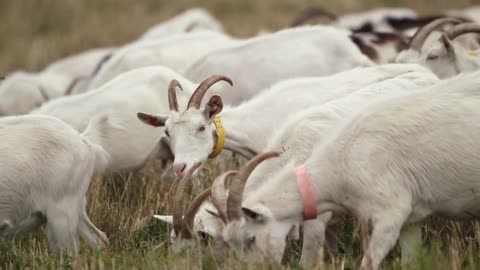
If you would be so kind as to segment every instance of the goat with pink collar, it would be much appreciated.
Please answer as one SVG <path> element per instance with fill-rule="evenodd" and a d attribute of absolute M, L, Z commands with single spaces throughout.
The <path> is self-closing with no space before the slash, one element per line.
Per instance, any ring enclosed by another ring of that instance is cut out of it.
<path fill-rule="evenodd" d="M 312 88 L 312 93 L 304 97 L 297 97 L 289 100 L 291 111 L 285 111 L 284 120 L 280 119 L 281 115 L 275 115 L 280 120 L 271 122 L 273 116 L 261 111 L 260 108 L 273 109 L 264 103 L 273 101 L 265 98 L 260 101 L 242 108 L 243 112 L 238 109 L 235 113 L 250 114 L 249 110 L 257 113 L 256 123 L 260 123 L 260 118 L 265 118 L 265 129 L 270 125 L 280 122 L 282 124 L 272 126 L 270 136 L 263 141 L 257 140 L 250 143 L 258 145 L 255 149 L 259 152 L 263 151 L 282 150 L 283 146 L 288 148 L 280 158 L 261 165 L 248 180 L 245 193 L 255 192 L 256 188 L 262 184 L 264 179 L 286 164 L 293 158 L 300 162 L 307 159 L 315 142 L 330 132 L 332 128 L 339 124 L 339 120 L 360 107 L 384 95 L 391 95 L 409 91 L 416 88 L 433 84 L 438 81 L 435 75 L 420 65 L 394 65 L 362 69 L 346 72 L 326 78 L 316 78 L 289 80 L 273 87 L 278 95 L 275 100 L 281 101 L 280 85 L 287 91 L 296 89 L 296 94 L 309 93 L 308 88 Z M 318 222 L 312 221 L 304 227 L 306 233 L 304 239 L 305 247 L 302 252 L 301 264 L 307 266 L 311 264 L 318 252 L 318 246 L 324 244 L 324 235 L 320 227 L 327 223 L 322 220 Z M 266 132 L 266 130 L 260 130 L 251 124 L 253 120 L 249 121 L 239 115 L 235 118 L 243 119 L 244 128 L 237 127 L 238 131 L 232 130 L 241 123 L 233 121 L 232 114 L 222 114 L 228 143 L 228 137 L 235 138 L 232 133 Z M 214 227 L 210 226 L 212 216 L 201 208 L 197 214 L 196 219 L 207 221 L 201 223 L 210 224 L 201 229 L 212 237 L 214 241 L 221 240 L 221 230 L 226 219 L 217 220 Z M 276 257 L 282 258 L 285 244 L 275 246 Z M 293 105 L 305 101 L 303 108 L 312 107 L 304 110 Z M 176 242 L 188 242 L 184 238 L 176 237 Z M 169 129 L 169 134 L 172 138 L 178 134 Z M 194 136 L 189 142 L 194 142 L 198 140 Z M 322 92 L 314 89 L 318 87 L 323 87 Z M 191 155 L 197 154 L 196 150 L 192 151 Z M 171 221 L 165 218 L 161 217 L 163 221 Z M 283 103 L 277 103 L 280 109 Z M 214 137 L 214 129 L 210 131 Z M 189 123 L 186 121 L 178 124 L 184 124 Z M 360 73 L 365 75 L 360 79 Z M 150 120 L 158 118 L 145 118 Z M 211 144 L 208 149 L 213 149 Z M 224 205 L 223 202 L 216 205 Z M 192 107 L 191 113 L 195 112 Z M 205 151 L 206 155 L 210 152 Z"/>
<path fill-rule="evenodd" d="M 264 184 L 266 179 L 272 176 L 281 168 L 288 164 L 290 160 L 295 160 L 295 165 L 301 164 L 309 158 L 315 145 L 328 137 L 330 133 L 346 119 L 366 106 L 380 99 L 415 91 L 424 87 L 433 85 L 440 80 L 427 69 L 418 65 L 415 69 L 412 65 L 412 71 L 384 81 L 377 82 L 359 89 L 348 95 L 309 109 L 304 110 L 289 117 L 285 122 L 275 133 L 270 142 L 261 152 L 269 152 L 274 151 L 283 152 L 280 157 L 261 163 L 246 180 L 243 196 L 246 199 L 253 194 Z M 310 214 L 313 210 L 306 214 L 308 221 L 297 225 L 302 225 L 304 230 L 304 239 L 300 264 L 306 268 L 316 262 L 320 247 L 327 244 L 327 249 L 335 248 L 335 239 L 329 238 L 326 244 L 326 238 L 334 235 L 330 225 L 333 221 L 330 214 L 322 214 L 318 216 Z M 262 242 L 257 245 L 263 253 L 267 251 L 278 260 L 282 259 L 284 247 L 286 243 L 286 237 L 276 232 L 275 237 L 279 237 L 279 242 L 283 239 L 282 245 L 276 245 L 272 248 L 261 246 Z M 311 189 L 307 188 L 303 191 L 308 195 Z M 310 184 L 306 182 L 300 187 L 306 187 Z M 260 254 L 254 248 L 253 253 Z M 225 205 L 220 202 L 216 205 Z"/>
<path fill-rule="evenodd" d="M 368 224 L 372 236 L 362 262 L 362 269 L 378 269 L 382 260 L 399 239 L 403 250 L 412 254 L 419 242 L 420 222 L 431 214 L 458 219 L 478 218 L 480 210 L 475 194 L 480 192 L 480 147 L 476 141 L 480 133 L 480 124 L 476 120 L 480 115 L 480 102 L 478 72 L 449 80 L 416 92 L 380 100 L 373 105 L 365 108 L 345 122 L 317 145 L 311 156 L 301 165 L 295 166 L 293 161 L 266 179 L 255 192 L 242 199 L 244 181 L 262 160 L 276 156 L 276 152 L 260 155 L 240 172 L 239 181 L 235 181 L 229 192 L 227 213 L 232 221 L 225 227 L 223 235 L 225 240 L 238 247 L 252 246 L 258 243 L 268 247 L 279 245 L 277 233 L 285 235 L 293 225 L 304 221 L 306 212 L 315 211 L 319 214 L 353 214 L 362 224 Z M 309 195 L 299 187 L 298 180 L 310 182 L 314 195 Z M 313 203 L 315 207 L 306 207 Z"/>

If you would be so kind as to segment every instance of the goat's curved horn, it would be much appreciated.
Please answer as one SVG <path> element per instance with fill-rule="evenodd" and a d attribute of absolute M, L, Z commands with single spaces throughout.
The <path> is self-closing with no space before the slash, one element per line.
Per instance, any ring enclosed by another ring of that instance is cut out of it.
<path fill-rule="evenodd" d="M 173 228 L 176 233 L 180 232 L 183 226 L 183 206 L 185 198 L 185 192 L 186 186 L 189 182 L 191 183 L 190 179 L 193 172 L 202 164 L 198 163 L 196 164 L 195 164 L 179 182 L 175 195 L 174 199 L 173 220 Z"/>
<path fill-rule="evenodd" d="M 212 185 L 212 202 L 218 212 L 220 217 L 225 224 L 227 221 L 227 190 L 225 186 L 225 182 L 227 178 L 232 177 L 230 176 L 238 175 L 238 171 L 231 170 L 222 174 L 215 179 Z"/>
<path fill-rule="evenodd" d="M 240 171 L 237 179 L 232 184 L 229 190 L 229 194 L 227 200 L 227 216 L 229 220 L 235 220 L 241 218 L 242 214 L 241 207 L 243 192 L 246 182 L 248 178 L 254 169 L 262 162 L 267 159 L 279 156 L 281 154 L 278 152 L 268 152 L 266 153 L 260 154 L 255 157 L 245 164 Z"/>
<path fill-rule="evenodd" d="M 462 22 L 463 21 L 457 18 L 445 17 L 433 21 L 419 29 L 412 38 L 409 44 L 409 48 L 413 49 L 420 52 L 423 45 L 430 34 L 444 25 L 449 23 L 458 24 Z"/>
<path fill-rule="evenodd" d="M 177 111 L 178 113 L 178 105 L 176 93 L 176 87 L 177 87 L 183 91 L 183 89 L 179 81 L 175 80 L 172 80 L 169 86 L 168 91 L 168 96 L 169 106 L 171 111 Z"/>
<path fill-rule="evenodd" d="M 183 221 L 182 233 L 182 237 L 185 238 L 191 238 L 194 224 L 194 220 L 195 216 L 203 202 L 211 195 L 211 188 L 208 188 L 201 193 L 195 197 L 188 207 L 185 213 Z"/>
<path fill-rule="evenodd" d="M 295 17 L 290 26 L 291 27 L 295 27 L 305 23 L 306 22 L 311 19 L 317 17 L 321 17 L 319 16 L 325 17 L 331 20 L 336 20 L 337 16 L 331 12 L 327 11 L 321 7 L 308 7 L 303 10 Z"/>
<path fill-rule="evenodd" d="M 464 24 L 457 25 L 451 30 L 448 32 L 447 37 L 451 40 L 452 40 L 459 36 L 469 33 L 480 33 L 480 25 L 475 23 L 462 23 Z"/>
<path fill-rule="evenodd" d="M 217 82 L 222 80 L 227 82 L 232 86 L 233 86 L 233 82 L 232 81 L 229 77 L 221 75 L 215 75 L 208 78 L 201 83 L 200 84 L 192 95 L 188 103 L 187 109 L 193 107 L 197 109 L 199 109 L 203 98 L 208 89 Z"/>

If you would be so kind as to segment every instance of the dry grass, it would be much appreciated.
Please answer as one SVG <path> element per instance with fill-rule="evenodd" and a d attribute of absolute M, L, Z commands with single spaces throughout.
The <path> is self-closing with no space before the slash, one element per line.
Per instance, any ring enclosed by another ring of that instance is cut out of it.
<path fill-rule="evenodd" d="M 426 0 L 422 1 L 380 0 L 357 1 L 351 0 L 326 1 L 292 0 L 179 0 L 175 1 L 157 0 L 61 0 L 0 0 L 0 75 L 17 69 L 40 70 L 53 60 L 93 47 L 121 45 L 138 37 L 146 28 L 187 8 L 194 6 L 205 6 L 220 19 L 228 31 L 237 36 L 246 36 L 257 33 L 261 28 L 278 29 L 288 25 L 295 14 L 304 6 L 319 3 L 339 14 L 349 11 L 368 9 L 372 7 L 404 5 L 415 8 L 425 13 L 434 13 L 449 8 L 460 8 L 474 4 L 474 0 Z M 172 257 L 168 250 L 169 228 L 150 217 L 155 213 L 170 213 L 172 189 L 171 184 L 158 181 L 162 166 L 153 162 L 140 171 L 105 177 L 96 177 L 92 180 L 89 199 L 89 212 L 93 222 L 108 234 L 111 242 L 106 250 L 95 252 L 83 247 L 79 258 L 55 257 L 48 256 L 46 237 L 43 230 L 12 242 L 0 244 L 0 269 L 55 269 L 59 268 L 124 269 L 213 269 L 220 266 L 226 269 L 243 269 L 258 268 L 275 269 L 283 267 L 266 262 L 256 266 L 249 266 L 241 263 L 232 256 L 222 266 L 209 254 L 208 249 Z M 480 269 L 480 228 L 478 224 L 434 221 L 425 226 L 426 245 L 413 269 Z M 361 258 L 359 233 L 351 220 L 347 220 L 339 227 L 342 255 L 336 258 L 337 265 L 344 264 L 346 268 L 357 268 Z M 288 269 L 298 267 L 299 247 L 294 243 L 288 250 L 283 266 Z M 396 248 L 389 256 L 384 264 L 386 269 L 399 269 L 399 253 Z M 203 172 L 201 185 L 205 186 L 218 172 L 212 164 Z M 318 269 L 333 269 L 334 265 L 330 259 L 319 264 Z M 233 160 L 230 166 L 239 166 Z"/>

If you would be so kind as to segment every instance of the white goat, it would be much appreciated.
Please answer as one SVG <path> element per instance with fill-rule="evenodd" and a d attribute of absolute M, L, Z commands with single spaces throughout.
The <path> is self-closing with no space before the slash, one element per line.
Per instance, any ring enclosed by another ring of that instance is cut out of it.
<path fill-rule="evenodd" d="M 417 88 L 431 85 L 439 80 L 426 68 L 416 65 L 411 67 L 411 72 L 407 72 L 394 78 L 369 85 L 358 90 L 345 97 L 333 100 L 320 106 L 305 110 L 290 117 L 275 134 L 269 145 L 265 148 L 263 152 L 276 151 L 283 152 L 279 158 L 270 160 L 259 165 L 257 169 L 248 177 L 243 195 L 245 201 L 251 196 L 255 196 L 256 191 L 262 186 L 266 179 L 270 178 L 291 160 L 295 160 L 295 164 L 301 164 L 309 157 L 314 146 L 327 137 L 329 133 L 342 123 L 342 121 L 360 109 L 385 96 L 392 96 L 411 91 Z M 325 227 L 331 216 L 330 214 L 319 215 L 318 220 L 308 221 L 304 224 L 305 237 L 301 260 L 302 266 L 309 266 L 316 261 L 314 257 L 318 255 L 319 248 L 325 244 Z M 283 244 L 275 243 L 268 251 L 275 259 L 281 259 L 286 242 L 283 238 Z M 214 196 L 219 197 L 217 205 L 226 208 L 226 196 Z M 220 214 L 225 216 L 226 210 L 224 208 L 219 210 Z M 260 250 L 265 252 L 265 246 L 260 246 Z M 274 241 L 280 241 L 279 237 Z"/>
<path fill-rule="evenodd" d="M 39 106 L 43 103 L 58 97 L 70 94 L 75 83 L 81 78 L 89 76 L 100 59 L 111 50 L 109 49 L 95 49 L 54 62 L 42 71 L 37 73 L 33 73 L 22 71 L 18 71 L 7 75 L 4 81 L 0 81 L 0 116 L 26 114 Z"/>
<path fill-rule="evenodd" d="M 231 109 L 227 108 L 222 114 L 227 132 L 226 148 L 235 151 L 252 156 L 267 146 L 271 136 L 280 132 L 286 136 L 288 128 L 283 128 L 279 131 L 275 131 L 275 125 L 296 111 L 300 111 L 304 108 L 318 106 L 325 102 L 347 95 L 358 89 L 377 82 L 400 76 L 417 75 L 421 72 L 425 72 L 425 68 L 417 65 L 401 65 L 396 64 L 355 70 L 340 73 L 326 78 L 308 78 L 288 80 L 273 86 L 271 90 L 248 102 L 236 108 Z M 201 232 L 205 235 L 209 235 L 217 247 L 221 241 L 219 235 L 224 223 L 220 221 L 221 215 L 215 221 L 210 213 L 215 215 L 215 211 L 209 210 L 208 212 L 201 209 L 195 219 L 194 232 Z M 190 138 L 186 137 L 176 143 L 190 142 L 184 146 L 185 151 L 191 151 L 188 156 L 195 156 L 202 153 L 197 153 L 191 150 L 201 150 L 191 143 L 203 143 L 212 144 L 216 137 L 210 138 Z M 186 239 L 176 238 L 174 246 L 191 247 L 191 239 L 187 238 L 185 243 L 180 243 Z M 293 97 L 288 98 L 289 104 L 279 103 L 283 96 L 290 92 L 295 88 L 295 94 L 288 94 Z M 302 257 L 302 261 L 310 262 L 314 250 Z M 142 119 L 148 123 L 154 119 L 157 123 L 165 121 L 155 117 Z M 278 110 L 280 115 L 275 114 L 279 121 L 272 120 L 272 110 Z M 308 232 L 305 241 L 307 246 L 316 239 L 310 239 Z M 274 141 L 277 146 L 284 137 L 278 135 Z M 427 72 L 424 79 L 426 81 L 432 80 L 431 72 Z M 265 129 L 260 130 L 250 124 L 254 121 Z M 165 222 L 172 221 L 168 216 L 162 216 L 161 220 Z M 213 134 L 213 130 L 207 127 L 204 134 Z M 173 141 L 174 133 L 171 127 L 168 131 Z M 375 88 L 372 92 L 379 91 L 378 95 L 383 94 L 382 89 Z M 211 147 L 206 147 L 205 156 L 210 152 Z M 205 112 L 199 111 L 190 113 L 204 115 Z M 307 131 L 304 135 L 310 135 L 313 133 Z M 313 126 L 304 130 L 314 130 Z M 308 146 L 301 151 L 309 151 Z M 210 209 L 210 205 L 206 203 L 205 207 Z M 301 156 L 307 153 L 297 153 Z M 272 106 L 277 103 L 278 108 Z M 244 149 L 251 149 L 247 153 Z M 188 125 L 185 130 L 188 134 Z M 205 123 L 211 121 L 204 119 Z M 285 110 L 286 105 L 290 110 Z M 201 125 L 193 121 L 197 125 Z"/>
<path fill-rule="evenodd" d="M 449 16 L 460 17 L 464 17 L 472 20 L 477 23 L 480 23 L 480 7 L 478 4 L 477 6 L 469 7 L 462 10 L 450 10 L 445 13 Z"/>
<path fill-rule="evenodd" d="M 192 180 L 190 179 L 194 171 L 198 168 L 200 164 L 198 164 L 189 170 L 179 182 L 174 199 L 173 216 L 166 216 L 154 215 L 154 217 L 173 226 L 170 237 L 171 246 L 174 253 L 178 253 L 186 248 L 193 248 L 197 246 L 199 239 L 206 244 L 213 244 L 214 250 L 219 255 L 224 245 L 220 235 L 223 228 L 223 224 L 216 213 L 215 207 L 209 202 L 205 200 L 210 196 L 211 192 L 209 188 L 197 195 L 183 212 L 183 207 L 187 198 L 186 191 L 188 185 L 192 186 Z"/>
<path fill-rule="evenodd" d="M 218 217 L 217 211 L 214 205 L 208 201 L 203 202 L 194 215 L 194 221 L 191 235 L 186 237 L 177 233 L 175 230 L 172 230 L 170 236 L 170 242 L 174 252 L 178 252 L 186 248 L 194 247 L 196 244 L 195 238 L 200 238 L 210 244 L 214 241 L 213 243 L 217 243 L 222 244 L 222 242 L 217 240 L 222 239 L 221 235 L 224 225 L 222 221 Z M 173 216 L 167 215 L 154 215 L 154 218 L 168 224 L 173 225 Z"/>
<path fill-rule="evenodd" d="M 206 10 L 202 8 L 191 8 L 166 21 L 152 27 L 145 32 L 139 40 L 150 39 L 162 39 L 174 33 L 182 33 L 194 31 L 199 30 L 209 30 L 219 32 L 223 32 L 223 28 L 220 22 L 219 22 Z"/>
<path fill-rule="evenodd" d="M 431 32 L 437 29 L 447 23 L 458 23 L 458 19 L 447 18 L 443 18 L 437 20 L 418 30 L 418 31 L 412 39 L 409 48 L 398 55 L 396 59 L 396 63 L 419 63 L 428 67 L 441 78 L 447 78 L 460 73 L 469 72 L 476 70 L 480 67 L 479 51 L 470 51 L 464 48 L 461 43 L 452 42 L 454 39 L 462 35 L 473 32 L 480 32 L 480 25 L 468 23 L 457 25 L 452 28 L 445 33 L 440 34 L 436 42 L 424 47 L 424 44 Z"/>
<path fill-rule="evenodd" d="M 141 42 L 136 42 L 117 50 L 101 69 L 93 78 L 88 88 L 91 89 L 96 89 L 120 74 L 129 71 L 133 69 L 147 66 L 160 65 L 165 66 L 179 72 L 183 71 L 187 66 L 197 60 L 201 57 L 212 51 L 231 46 L 240 42 L 222 33 L 207 31 L 203 31 L 193 33 L 172 35 L 167 38 L 156 40 L 149 40 Z"/>
<path fill-rule="evenodd" d="M 98 62 L 107 55 L 113 52 L 116 48 L 105 47 L 107 48 L 102 48 L 92 49 L 76 54 L 63 58 L 52 63 L 45 68 L 44 71 L 58 74 L 62 74 L 69 77 L 73 79 L 77 78 L 81 78 L 89 75 L 96 67 Z"/>
<path fill-rule="evenodd" d="M 53 100 L 31 113 L 49 115 L 59 118 L 81 132 L 85 129 L 90 119 L 99 114 L 108 115 L 106 126 L 101 137 L 101 141 L 95 142 L 100 145 L 110 154 L 111 158 L 106 171 L 114 171 L 137 167 L 152 158 L 167 159 L 172 159 L 168 145 L 161 139 L 165 137 L 163 129 L 155 129 L 141 123 L 136 117 L 136 112 L 144 110 L 168 113 L 168 106 L 165 98 L 170 81 L 175 78 L 182 83 L 184 92 L 179 97 L 182 102 L 186 102 L 187 97 L 193 92 L 195 85 L 169 69 L 162 67 L 145 67 L 122 74 L 106 84 L 99 90 Z M 152 144 L 157 146 L 152 149 Z"/>
<path fill-rule="evenodd" d="M 204 109 L 200 109 L 200 104 L 209 86 L 213 85 L 217 80 L 230 80 L 222 76 L 214 76 L 204 82 L 202 87 L 192 95 L 187 110 L 179 112 L 177 107 L 171 105 L 170 115 L 148 115 L 140 112 L 140 120 L 149 125 L 165 126 L 171 141 L 170 146 L 175 156 L 174 167 L 176 174 L 181 176 L 184 171 L 188 171 L 194 163 L 205 161 L 218 142 L 214 120 L 217 114 L 221 113 L 224 128 L 226 132 L 225 148 L 238 153 L 246 157 L 252 157 L 266 146 L 277 128 L 279 123 L 292 114 L 307 108 L 320 105 L 328 101 L 350 93 L 364 86 L 403 74 L 412 70 L 412 65 L 393 65 L 379 66 L 368 68 L 359 68 L 325 77 L 304 78 L 285 81 L 263 91 L 260 95 L 236 107 L 223 109 L 222 98 L 215 95 L 210 98 Z M 174 97 L 175 93 L 169 95 Z"/>
<path fill-rule="evenodd" d="M 380 263 L 394 245 L 400 234 L 401 249 L 412 252 L 419 239 L 420 228 L 417 224 L 428 216 L 433 215 L 464 219 L 478 217 L 480 211 L 476 196 L 480 189 L 479 178 L 480 166 L 479 147 L 476 141 L 480 133 L 480 125 L 476 119 L 480 116 L 479 71 L 468 75 L 461 76 L 416 92 L 383 99 L 361 110 L 318 144 L 313 153 L 301 166 L 311 178 L 319 214 L 341 214 L 349 212 L 356 216 L 361 223 L 368 224 L 372 236 L 362 262 L 362 269 L 378 269 Z M 303 220 L 304 205 L 295 178 L 294 162 L 290 162 L 269 179 L 253 194 L 238 204 L 229 206 L 239 219 L 225 228 L 224 237 L 235 243 L 243 244 L 247 241 L 254 241 L 256 245 L 266 248 L 285 237 L 277 227 L 295 224 Z M 239 192 L 232 187 L 229 194 Z"/>
<path fill-rule="evenodd" d="M 3 141 L 0 153 L 0 169 L 2 176 L 0 180 L 0 239 L 10 238 L 20 234 L 28 233 L 46 223 L 50 248 L 55 252 L 65 249 L 70 255 L 78 252 L 76 237 L 77 233 L 93 248 L 98 248 L 108 243 L 107 236 L 93 225 L 86 214 L 86 193 L 94 171 L 101 171 L 108 158 L 108 154 L 99 146 L 91 142 L 97 135 L 97 129 L 101 129 L 102 117 L 95 118 L 84 133 L 80 134 L 69 126 L 56 118 L 45 116 L 13 116 L 0 119 L 0 137 Z"/>
<path fill-rule="evenodd" d="M 320 26 L 302 27 L 284 30 L 249 39 L 240 45 L 218 50 L 206 55 L 185 70 L 184 76 L 196 83 L 214 74 L 224 74 L 232 79 L 235 83 L 234 88 L 225 90 L 222 95 L 225 99 L 237 102 L 228 104 L 236 105 L 258 94 L 259 89 L 264 89 L 281 80 L 297 77 L 329 75 L 356 67 L 363 67 L 375 65 L 366 56 L 362 54 L 349 37 L 350 32 L 329 27 Z"/>

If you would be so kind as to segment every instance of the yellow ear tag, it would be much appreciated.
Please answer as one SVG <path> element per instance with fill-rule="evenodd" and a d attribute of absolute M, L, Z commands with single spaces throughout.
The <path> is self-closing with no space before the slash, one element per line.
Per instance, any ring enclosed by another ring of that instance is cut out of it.
<path fill-rule="evenodd" d="M 214 158 L 218 156 L 220 154 L 224 147 L 226 137 L 225 132 L 225 131 L 222 125 L 221 118 L 219 115 L 216 115 L 214 119 L 214 123 L 216 130 L 217 138 L 217 142 L 215 147 L 213 151 L 209 156 L 209 158 Z"/>
<path fill-rule="evenodd" d="M 467 53 L 471 56 L 476 57 L 478 56 L 478 52 L 476 51 L 470 51 Z"/>

